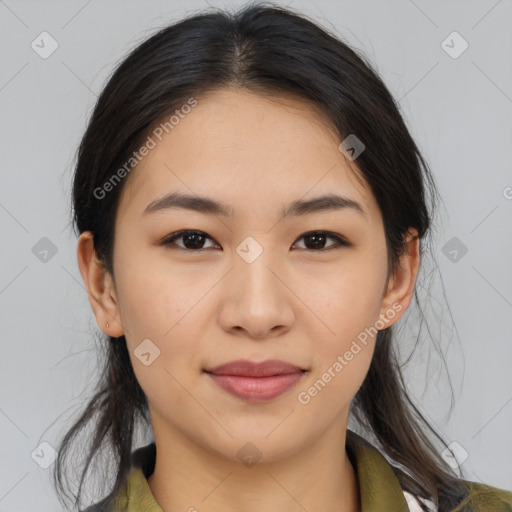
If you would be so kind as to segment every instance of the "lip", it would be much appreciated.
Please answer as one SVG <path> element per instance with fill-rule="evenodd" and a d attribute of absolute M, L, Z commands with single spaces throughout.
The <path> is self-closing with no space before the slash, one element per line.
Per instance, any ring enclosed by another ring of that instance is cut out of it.
<path fill-rule="evenodd" d="M 213 368 L 205 370 L 209 373 L 220 375 L 226 375 L 252 377 L 265 377 L 277 375 L 296 373 L 302 372 L 304 370 L 298 366 L 280 360 L 273 359 L 260 362 L 254 362 L 247 360 L 237 360 L 226 363 Z"/>
<path fill-rule="evenodd" d="M 269 360 L 258 363 L 244 360 L 236 360 L 205 371 L 215 383 L 224 390 L 237 397 L 249 402 L 262 402 L 270 400 L 284 393 L 296 385 L 307 371 L 297 366 L 278 360 Z"/>

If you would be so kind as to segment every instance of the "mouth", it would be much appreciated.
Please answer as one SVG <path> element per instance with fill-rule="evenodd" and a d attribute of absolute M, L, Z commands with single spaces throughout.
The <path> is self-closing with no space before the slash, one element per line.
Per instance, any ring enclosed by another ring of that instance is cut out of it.
<path fill-rule="evenodd" d="M 220 375 L 226 375 L 250 377 L 266 377 L 287 374 L 298 373 L 306 371 L 306 370 L 296 365 L 284 361 L 272 359 L 260 362 L 256 362 L 245 360 L 237 360 L 226 363 L 204 371 L 211 374 Z"/>
<path fill-rule="evenodd" d="M 298 383 L 308 371 L 296 365 L 277 360 L 269 360 L 258 363 L 242 360 L 237 360 L 204 371 L 216 385 L 225 391 L 247 402 L 263 402 L 271 400 L 281 395 L 298 384 Z"/>

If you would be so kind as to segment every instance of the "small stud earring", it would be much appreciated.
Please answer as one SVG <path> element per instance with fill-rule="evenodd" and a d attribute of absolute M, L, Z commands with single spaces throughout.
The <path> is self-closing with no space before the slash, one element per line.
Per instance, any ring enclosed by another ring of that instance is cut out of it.
<path fill-rule="evenodd" d="M 109 322 L 107 322 L 106 325 L 107 328 L 109 328 Z"/>

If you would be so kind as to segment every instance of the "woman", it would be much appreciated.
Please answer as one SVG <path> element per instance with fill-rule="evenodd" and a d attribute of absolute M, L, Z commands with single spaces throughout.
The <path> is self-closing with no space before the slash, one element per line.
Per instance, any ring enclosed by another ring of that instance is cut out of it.
<path fill-rule="evenodd" d="M 81 418 L 62 440 L 54 478 L 61 493 L 64 463 L 72 441 L 93 418 L 96 426 L 87 446 L 85 465 L 74 504 L 79 507 L 85 475 L 97 454 L 109 452 L 116 461 L 113 486 L 88 511 L 256 511 L 277 509 L 284 511 L 512 510 L 512 493 L 458 478 L 427 435 L 427 429 L 443 442 L 409 400 L 392 347 L 394 326 L 410 305 L 436 201 L 435 183 L 383 82 L 365 61 L 341 41 L 302 16 L 277 6 L 250 6 L 233 15 L 220 11 L 197 15 L 165 28 L 141 44 L 121 63 L 102 92 L 80 146 L 73 190 L 75 223 L 79 233 L 78 262 L 97 322 L 108 338 L 103 379 Z M 154 442 L 133 451 L 140 424 L 151 427 Z M 347 428 L 350 412 L 374 442 Z"/>

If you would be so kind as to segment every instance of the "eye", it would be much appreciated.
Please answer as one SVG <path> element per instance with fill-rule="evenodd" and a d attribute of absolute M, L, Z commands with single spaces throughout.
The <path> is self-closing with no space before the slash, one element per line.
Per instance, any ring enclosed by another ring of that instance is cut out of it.
<path fill-rule="evenodd" d="M 324 231 L 316 231 L 303 234 L 298 240 L 303 239 L 311 243 L 306 242 L 306 248 L 314 251 L 315 252 L 319 252 L 324 251 L 328 249 L 335 248 L 341 246 L 350 246 L 351 244 L 346 240 L 342 237 L 333 233 L 328 232 Z M 336 242 L 328 246 L 324 247 L 326 240 L 330 238 Z"/>
<path fill-rule="evenodd" d="M 183 230 L 172 234 L 161 242 L 164 245 L 175 245 L 180 249 L 197 252 L 205 249 L 204 245 L 207 240 L 214 242 L 213 238 L 203 232 L 195 230 Z M 340 236 L 326 231 L 315 231 L 303 234 L 298 240 L 303 239 L 306 241 L 306 247 L 298 247 L 301 249 L 311 250 L 315 252 L 320 252 L 325 250 L 342 246 L 348 246 L 352 245 L 347 240 Z M 328 239 L 334 240 L 334 243 L 326 247 L 325 244 Z M 179 240 L 184 244 L 182 246 L 175 242 Z M 213 247 L 221 247 L 217 244 L 214 244 Z M 296 243 L 291 246 L 296 247 Z"/>
<path fill-rule="evenodd" d="M 177 240 L 182 240 L 184 247 L 178 245 L 178 248 L 185 250 L 196 251 L 203 250 L 204 241 L 208 239 L 213 241 L 213 239 L 205 233 L 200 231 L 190 230 L 185 230 L 178 232 L 171 235 L 162 241 L 162 245 L 176 245 L 175 242 Z"/>

